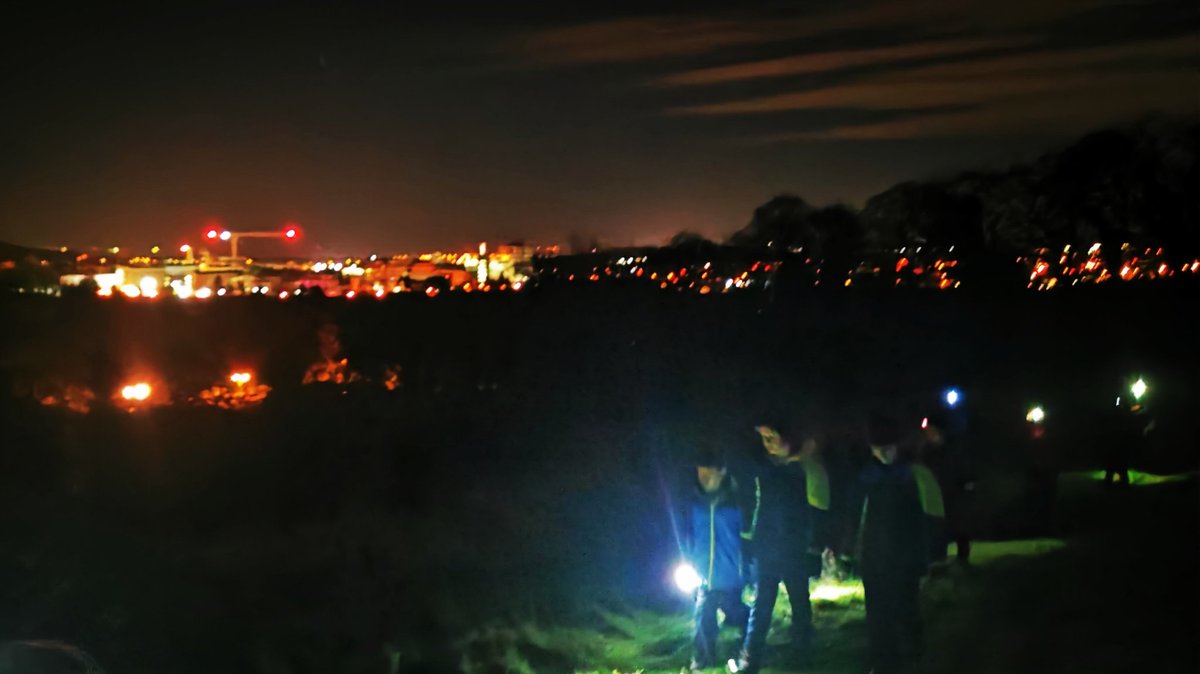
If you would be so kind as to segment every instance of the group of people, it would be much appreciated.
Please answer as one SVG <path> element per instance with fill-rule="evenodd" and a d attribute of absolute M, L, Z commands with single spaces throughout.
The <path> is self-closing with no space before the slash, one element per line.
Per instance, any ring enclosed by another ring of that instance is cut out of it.
<path fill-rule="evenodd" d="M 945 557 L 949 539 L 955 539 L 959 561 L 966 562 L 970 543 L 956 521 L 947 526 L 946 514 L 961 510 L 962 497 L 972 488 L 959 459 L 958 434 L 953 418 L 925 419 L 919 429 L 878 414 L 869 420 L 859 449 L 868 456 L 850 472 L 831 469 L 818 442 L 811 434 L 773 424 L 745 429 L 755 448 L 740 455 L 727 452 L 713 439 L 697 441 L 693 483 L 685 512 L 685 555 L 699 577 L 694 610 L 694 650 L 688 673 L 718 666 L 718 608 L 727 624 L 741 628 L 741 647 L 725 662 L 729 673 L 758 672 L 768 656 L 766 641 L 782 583 L 786 589 L 792 613 L 790 640 L 781 655 L 799 665 L 810 659 L 816 646 L 808 584 L 831 559 L 843 559 L 863 581 L 867 618 L 869 670 L 875 674 L 900 671 L 915 661 L 921 650 L 918 588 L 931 563 Z M 754 596 L 747 602 L 742 598 L 748 586 Z"/>

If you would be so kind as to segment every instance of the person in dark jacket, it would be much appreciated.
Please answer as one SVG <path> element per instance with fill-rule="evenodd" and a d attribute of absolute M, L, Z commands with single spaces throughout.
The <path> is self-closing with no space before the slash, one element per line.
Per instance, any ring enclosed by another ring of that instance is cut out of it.
<path fill-rule="evenodd" d="M 764 664 L 766 643 L 781 582 L 785 584 L 792 608 L 792 651 L 797 660 L 806 658 L 812 642 L 812 615 L 809 594 L 811 519 L 807 480 L 803 467 L 804 458 L 811 455 L 815 441 L 807 439 L 794 451 L 788 439 L 774 427 L 760 426 L 755 429 L 764 450 L 746 469 L 745 484 L 753 484 L 754 504 L 749 529 L 744 536 L 752 550 L 755 600 L 751 608 L 742 652 L 737 660 L 728 662 L 730 672 L 758 672 Z"/>
<path fill-rule="evenodd" d="M 928 567 L 926 514 L 922 504 L 924 498 L 912 465 L 905 459 L 900 447 L 902 433 L 892 419 L 879 417 L 871 420 L 868 427 L 868 443 L 873 459 L 865 468 L 860 478 L 864 495 L 858 538 L 858 569 L 864 585 L 868 639 L 868 657 L 873 674 L 883 674 L 900 670 L 920 656 L 921 624 L 918 606 L 919 584 Z"/>
<path fill-rule="evenodd" d="M 1155 427 L 1155 423 L 1148 411 L 1145 398 L 1149 388 L 1143 379 L 1140 378 L 1130 386 L 1130 391 L 1125 395 L 1117 396 L 1115 406 L 1111 410 L 1104 454 L 1104 484 L 1109 485 L 1119 485 L 1128 486 L 1130 467 L 1134 455 L 1145 451 L 1147 439 Z"/>
<path fill-rule="evenodd" d="M 922 438 L 917 447 L 917 462 L 929 468 L 936 477 L 944 500 L 945 512 L 945 533 L 930 542 L 935 553 L 934 560 L 945 560 L 947 543 L 953 541 L 956 545 L 956 561 L 962 564 L 969 563 L 971 533 L 973 528 L 972 515 L 975 488 L 974 467 L 969 455 L 970 444 L 967 435 L 967 409 L 961 393 L 956 389 L 950 389 L 942 394 L 942 407 L 922 419 Z"/>
<path fill-rule="evenodd" d="M 690 668 L 692 672 L 717 665 L 718 609 L 725 613 L 725 624 L 745 628 L 748 610 L 741 598 L 743 586 L 741 536 L 744 517 L 737 484 L 733 476 L 729 475 L 724 460 L 717 454 L 709 453 L 697 460 L 696 480 L 685 515 L 685 556 L 702 582 L 697 590 L 694 614 L 694 653 Z"/>

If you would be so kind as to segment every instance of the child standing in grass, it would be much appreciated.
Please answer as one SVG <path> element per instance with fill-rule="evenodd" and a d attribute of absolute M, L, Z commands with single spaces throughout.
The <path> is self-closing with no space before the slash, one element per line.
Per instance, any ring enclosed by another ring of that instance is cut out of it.
<path fill-rule="evenodd" d="M 702 452 L 696 461 L 696 479 L 685 516 L 685 551 L 687 559 L 702 581 L 697 591 L 694 615 L 694 655 L 687 672 L 695 672 L 718 664 L 717 651 L 718 630 L 717 609 L 725 613 L 725 623 L 744 629 L 748 611 L 741 598 L 743 588 L 741 538 L 743 519 L 736 482 L 727 472 L 725 461 L 717 451 Z"/>
<path fill-rule="evenodd" d="M 867 440 L 873 458 L 860 476 L 865 496 L 858 534 L 859 573 L 863 581 L 866 607 L 869 659 L 872 674 L 886 674 L 902 671 L 916 660 L 921 650 L 921 623 L 918 605 L 919 584 L 928 567 L 926 514 L 921 491 L 911 463 L 902 455 L 900 445 L 902 433 L 893 419 L 878 416 L 869 422 Z"/>

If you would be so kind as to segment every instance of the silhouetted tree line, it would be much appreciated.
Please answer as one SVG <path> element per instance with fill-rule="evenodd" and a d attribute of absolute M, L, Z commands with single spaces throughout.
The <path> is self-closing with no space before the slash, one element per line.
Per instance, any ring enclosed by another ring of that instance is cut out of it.
<path fill-rule="evenodd" d="M 1015 255 L 1038 247 L 1087 246 L 1099 242 L 1111 268 L 1120 266 L 1121 243 L 1162 247 L 1172 263 L 1194 259 L 1200 252 L 1200 125 L 1168 120 L 1151 120 L 1127 128 L 1103 130 L 1089 134 L 1068 147 L 1004 170 L 964 172 L 946 179 L 903 182 L 869 199 L 860 211 L 840 204 L 816 208 L 797 195 L 780 194 L 757 208 L 748 224 L 728 238 L 727 245 L 756 250 L 776 259 L 796 254 L 818 260 L 830 275 L 843 276 L 867 253 L 914 245 L 945 250 L 954 245 L 963 278 L 1002 280 Z M 670 248 L 709 253 L 716 245 L 691 232 L 681 232 L 670 241 Z"/>

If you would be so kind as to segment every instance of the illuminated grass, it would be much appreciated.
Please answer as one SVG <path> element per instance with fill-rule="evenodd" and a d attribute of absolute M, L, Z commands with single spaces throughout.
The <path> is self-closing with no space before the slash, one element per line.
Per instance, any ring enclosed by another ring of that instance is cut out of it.
<path fill-rule="evenodd" d="M 1182 482 L 1197 477 L 1198 473 L 1192 472 L 1162 475 L 1134 470 L 1129 470 L 1129 480 L 1131 486 L 1146 486 Z M 1091 481 L 1104 481 L 1105 472 L 1103 470 L 1066 473 L 1062 476 L 1067 479 Z"/>
<path fill-rule="evenodd" d="M 687 608 L 683 606 L 678 614 L 661 614 L 647 611 L 619 612 L 597 610 L 597 624 L 586 627 L 543 627 L 526 623 L 504 633 L 503 646 L 491 662 L 501 662 L 508 672 L 572 671 L 576 674 L 675 674 L 690 660 L 691 623 Z M 984 596 L 992 582 L 1002 578 L 1006 583 L 1032 560 L 1045 559 L 1067 548 L 1064 540 L 1045 538 L 995 542 L 977 542 L 973 545 L 971 570 L 949 565 L 950 573 L 925 581 L 922 602 L 928 615 L 941 615 L 929 625 L 933 634 L 941 634 L 972 615 L 973 606 Z M 774 667 L 764 671 L 776 674 L 813 671 L 834 674 L 857 672 L 865 648 L 863 587 L 858 579 L 839 580 L 828 578 L 813 582 L 810 588 L 818 646 L 809 665 L 798 670 Z M 792 616 L 786 588 L 781 588 L 769 642 L 779 646 L 786 642 Z M 736 651 L 737 630 L 722 629 L 721 652 L 725 658 Z M 933 657 L 931 664 L 944 667 L 948 664 Z M 466 672 L 491 670 L 465 668 Z M 715 674 L 723 668 L 705 670 Z"/>
<path fill-rule="evenodd" d="M 1063 549 L 1067 543 L 1059 539 L 1044 538 L 1042 539 L 1030 539 L 994 542 L 973 542 L 971 546 L 971 563 L 978 566 L 984 566 L 1001 558 L 1042 556 Z M 952 557 L 956 554 L 955 547 L 952 543 L 948 554 Z"/>
<path fill-rule="evenodd" d="M 814 604 L 832 604 L 845 607 L 863 603 L 863 586 L 861 581 L 853 580 L 842 581 L 822 579 L 810 585 L 810 598 Z"/>

